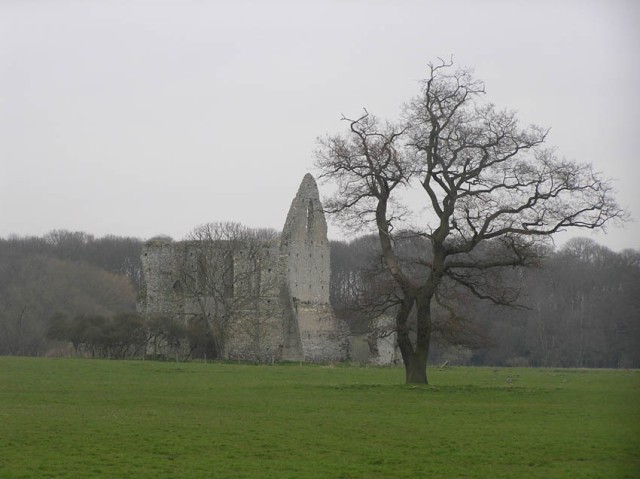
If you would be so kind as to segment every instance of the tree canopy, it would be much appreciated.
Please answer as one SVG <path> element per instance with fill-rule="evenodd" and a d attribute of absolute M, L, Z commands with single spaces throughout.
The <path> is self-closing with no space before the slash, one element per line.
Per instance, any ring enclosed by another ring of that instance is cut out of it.
<path fill-rule="evenodd" d="M 394 122 L 380 120 L 366 111 L 358 118 L 342 118 L 348 125 L 347 132 L 320 138 L 315 160 L 323 179 L 337 183 L 337 191 L 325 205 L 344 224 L 374 227 L 378 234 L 385 266 L 401 290 L 396 321 L 398 342 L 405 365 L 407 383 L 427 383 L 426 366 L 433 327 L 432 314 L 434 305 L 439 304 L 455 314 L 450 298 L 460 287 L 479 298 L 503 305 L 514 305 L 517 300 L 517 288 L 503 284 L 495 271 L 503 267 L 530 266 L 538 262 L 550 235 L 571 228 L 603 229 L 611 220 L 627 218 L 624 210 L 617 204 L 611 183 L 589 165 L 563 159 L 545 144 L 549 130 L 536 126 L 520 127 L 515 112 L 501 109 L 484 100 L 485 86 L 467 69 L 457 68 L 452 62 L 440 61 L 429 65 L 418 95 L 405 106 L 401 120 Z M 411 236 L 423 237 L 429 245 L 409 269 L 398 256 L 398 240 Z M 412 331 L 407 320 L 414 307 L 417 315 L 417 327 Z M 417 192 L 419 199 L 406 200 L 408 191 Z"/>

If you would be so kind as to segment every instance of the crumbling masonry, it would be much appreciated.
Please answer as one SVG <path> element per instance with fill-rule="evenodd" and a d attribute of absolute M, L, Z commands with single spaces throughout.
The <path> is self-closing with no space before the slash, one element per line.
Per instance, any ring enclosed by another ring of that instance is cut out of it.
<path fill-rule="evenodd" d="M 292 203 L 279 239 L 262 241 L 259 259 L 240 248 L 230 258 L 233 274 L 240 275 L 244 271 L 251 271 L 251 277 L 234 287 L 222 288 L 229 296 L 238 295 L 250 296 L 250 301 L 244 301 L 226 326 L 223 356 L 230 359 L 266 362 L 277 360 L 329 362 L 347 359 L 349 344 L 349 333 L 346 324 L 335 317 L 329 301 L 330 254 L 326 222 L 315 179 L 308 173 L 304 178 Z M 145 246 L 142 253 L 145 284 L 138 311 L 146 315 L 162 315 L 180 319 L 187 322 L 204 314 L 206 302 L 220 304 L 214 299 L 191 293 L 192 289 L 186 287 L 184 270 L 197 269 L 195 257 L 200 246 L 193 242 L 174 242 L 152 239 Z M 260 263 L 257 270 L 248 267 L 251 261 Z"/>

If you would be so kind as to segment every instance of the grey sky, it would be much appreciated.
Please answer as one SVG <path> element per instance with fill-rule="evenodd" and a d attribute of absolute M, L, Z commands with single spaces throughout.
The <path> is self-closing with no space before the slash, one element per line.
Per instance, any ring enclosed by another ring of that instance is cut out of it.
<path fill-rule="evenodd" d="M 281 228 L 291 200 L 305 172 L 311 171 L 316 137 L 341 130 L 340 114 L 357 115 L 363 107 L 379 116 L 396 117 L 402 104 L 414 95 L 429 60 L 453 54 L 457 64 L 475 67 L 476 76 L 485 81 L 490 100 L 501 106 L 518 110 L 522 121 L 553 127 L 549 142 L 565 157 L 591 163 L 616 181 L 620 202 L 640 221 L 639 164 L 640 86 L 640 3 L 634 0 L 518 1 L 268 1 L 68 1 L 2 0 L 0 6 L 0 234 L 39 235 L 57 228 L 146 238 L 162 233 L 181 239 L 196 225 L 215 220 L 234 220 L 253 226 Z M 640 248 L 639 221 L 595 239 L 613 249 Z"/>

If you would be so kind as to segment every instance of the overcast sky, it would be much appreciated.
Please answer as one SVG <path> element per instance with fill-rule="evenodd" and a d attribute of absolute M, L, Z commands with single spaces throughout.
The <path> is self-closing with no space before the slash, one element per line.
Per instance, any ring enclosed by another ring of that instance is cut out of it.
<path fill-rule="evenodd" d="M 640 248 L 640 77 L 640 3 L 636 0 L 470 1 L 288 1 L 0 0 L 0 235 L 39 235 L 58 229 L 149 238 L 162 233 L 180 240 L 196 225 L 216 220 L 232 220 L 255 226 L 282 228 L 289 205 L 305 172 L 312 171 L 316 137 L 342 130 L 341 115 L 358 115 L 363 107 L 382 117 L 397 118 L 402 104 L 416 94 L 428 62 L 453 54 L 457 65 L 474 67 L 476 76 L 485 81 L 489 98 L 498 105 L 517 110 L 523 124 L 535 123 L 552 128 L 549 140 L 561 156 L 590 163 L 616 181 L 619 200 L 637 220 L 623 229 L 614 228 L 594 239 L 613 249 Z M 329 236 L 338 237 L 340 230 L 332 226 Z"/>

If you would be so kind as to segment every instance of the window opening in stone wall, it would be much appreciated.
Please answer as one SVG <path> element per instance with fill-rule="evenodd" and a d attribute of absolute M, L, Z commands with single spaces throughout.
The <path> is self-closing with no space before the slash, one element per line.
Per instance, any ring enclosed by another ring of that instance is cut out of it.
<path fill-rule="evenodd" d="M 224 261 L 222 276 L 224 296 L 228 298 L 234 297 L 235 268 L 235 266 L 233 254 L 230 253 L 225 256 Z"/>
<path fill-rule="evenodd" d="M 262 272 L 260 262 L 258 258 L 253 258 L 251 261 L 251 266 L 252 270 L 249 278 L 250 282 L 250 287 L 249 291 L 250 295 L 254 298 L 258 298 L 261 294 L 262 278 Z"/>
<path fill-rule="evenodd" d="M 307 205 L 307 218 L 306 229 L 308 233 L 312 232 L 313 228 L 314 213 L 313 210 L 313 204 L 311 200 L 310 199 Z"/>

